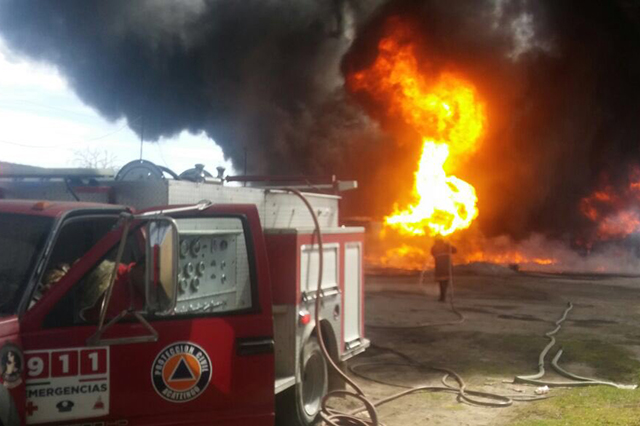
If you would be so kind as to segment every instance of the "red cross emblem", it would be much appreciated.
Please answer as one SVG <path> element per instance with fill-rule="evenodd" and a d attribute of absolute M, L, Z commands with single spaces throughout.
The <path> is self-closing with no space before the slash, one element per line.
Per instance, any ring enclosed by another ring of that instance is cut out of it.
<path fill-rule="evenodd" d="M 33 402 L 29 400 L 26 406 L 26 412 L 28 416 L 34 415 L 33 414 L 34 412 L 38 410 L 38 406 L 33 404 Z"/>

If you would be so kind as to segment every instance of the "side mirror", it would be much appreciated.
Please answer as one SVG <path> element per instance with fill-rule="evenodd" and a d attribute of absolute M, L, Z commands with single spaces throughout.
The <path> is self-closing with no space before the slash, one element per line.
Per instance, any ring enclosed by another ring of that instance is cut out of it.
<path fill-rule="evenodd" d="M 179 236 L 176 223 L 171 218 L 159 218 L 151 220 L 146 226 L 147 244 L 147 254 L 145 288 L 148 311 L 158 314 L 171 314 L 176 306 L 177 298 L 178 274 L 179 246 Z"/>

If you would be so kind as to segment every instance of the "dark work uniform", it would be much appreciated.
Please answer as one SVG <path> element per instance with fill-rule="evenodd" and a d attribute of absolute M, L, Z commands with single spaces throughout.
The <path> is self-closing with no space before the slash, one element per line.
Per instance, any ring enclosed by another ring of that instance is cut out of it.
<path fill-rule="evenodd" d="M 440 301 L 446 301 L 448 286 L 451 278 L 450 274 L 451 270 L 451 255 L 457 252 L 456 248 L 447 243 L 442 240 L 436 240 L 431 252 L 435 260 L 435 280 L 440 284 Z"/>

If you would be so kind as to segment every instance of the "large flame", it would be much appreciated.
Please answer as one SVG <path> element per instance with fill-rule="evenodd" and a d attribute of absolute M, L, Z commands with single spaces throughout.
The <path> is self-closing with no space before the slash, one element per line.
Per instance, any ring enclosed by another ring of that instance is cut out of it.
<path fill-rule="evenodd" d="M 415 183 L 412 193 L 413 203 L 401 209 L 396 205 L 394 213 L 384 219 L 387 225 L 409 235 L 448 235 L 458 230 L 468 228 L 478 214 L 476 190 L 468 183 L 446 172 L 458 167 L 469 154 L 476 152 L 486 121 L 484 106 L 477 98 L 475 87 L 461 77 L 449 71 L 432 76 L 420 69 L 410 31 L 398 20 L 390 22 L 388 36 L 382 38 L 378 45 L 378 56 L 371 67 L 348 76 L 347 83 L 351 91 L 363 91 L 380 104 L 386 106 L 390 115 L 400 118 L 422 136 L 422 153 L 415 176 Z"/>
<path fill-rule="evenodd" d="M 432 235 L 448 235 L 457 230 L 467 228 L 478 213 L 476 206 L 477 199 L 475 189 L 468 183 L 454 176 L 447 176 L 444 169 L 444 165 L 449 155 L 449 146 L 443 142 L 439 144 L 429 140 L 425 140 L 418 170 L 415 175 L 415 183 L 413 195 L 418 201 L 403 211 L 396 210 L 393 214 L 385 218 L 385 224 L 407 233 L 415 235 L 424 235 L 425 231 Z"/>
<path fill-rule="evenodd" d="M 432 64 L 418 58 L 417 36 L 399 19 L 389 19 L 383 38 L 378 42 L 376 59 L 367 69 L 346 75 L 349 91 L 363 95 L 362 99 L 375 105 L 374 111 L 384 114 L 383 123 L 401 121 L 417 134 L 415 142 L 421 143 L 421 154 L 415 170 L 410 205 L 395 206 L 393 213 L 385 218 L 385 229 L 381 232 L 376 228 L 370 229 L 367 263 L 369 267 L 386 269 L 421 270 L 433 266 L 434 260 L 429 251 L 435 235 L 446 236 L 469 227 L 478 215 L 476 191 L 472 185 L 452 174 L 462 168 L 471 155 L 478 150 L 487 122 L 484 104 L 479 99 L 475 87 L 459 73 L 449 70 L 434 73 Z M 553 267 L 558 261 L 537 244 L 518 246 L 509 240 L 486 240 L 478 229 L 468 229 L 464 238 L 456 242 L 454 237 L 452 242 L 457 245 L 458 257 L 464 263 L 489 262 L 511 267 L 532 270 Z M 389 227 L 399 232 L 387 232 Z M 411 236 L 427 236 L 422 239 Z"/>

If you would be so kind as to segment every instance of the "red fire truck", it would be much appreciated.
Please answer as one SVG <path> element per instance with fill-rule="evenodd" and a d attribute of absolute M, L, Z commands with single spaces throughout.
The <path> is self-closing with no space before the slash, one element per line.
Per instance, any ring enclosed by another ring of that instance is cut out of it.
<path fill-rule="evenodd" d="M 319 326 L 332 358 L 339 363 L 365 350 L 369 343 L 363 336 L 363 229 L 338 226 L 339 195 L 304 193 L 320 222 L 324 242 L 322 291 L 317 295 L 319 252 L 311 216 L 300 199 L 289 192 L 268 187 L 229 186 L 221 175 L 214 178 L 200 167 L 177 176 L 143 160 L 125 166 L 115 178 L 100 170 L 40 170 L 0 175 L 0 305 L 0 424 L 119 425 L 273 425 L 277 414 L 279 424 L 310 425 L 317 416 L 322 396 L 334 385 L 316 338 Z M 321 297 L 321 324 L 315 324 L 315 297 Z M 348 184 L 334 181 L 321 187 L 337 189 Z"/>

